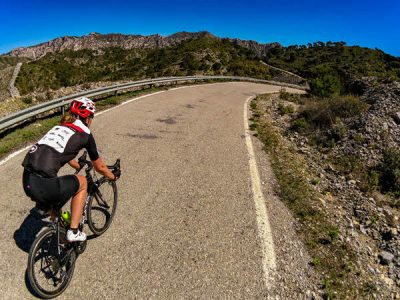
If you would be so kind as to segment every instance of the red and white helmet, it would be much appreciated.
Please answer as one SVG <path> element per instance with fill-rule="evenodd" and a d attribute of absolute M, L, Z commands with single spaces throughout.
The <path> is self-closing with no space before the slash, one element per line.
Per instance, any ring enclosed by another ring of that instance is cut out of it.
<path fill-rule="evenodd" d="M 80 98 L 75 99 L 71 102 L 70 106 L 70 110 L 71 114 L 74 114 L 79 116 L 85 119 L 91 115 L 94 115 L 95 111 L 96 111 L 94 102 L 88 98 L 84 97 L 80 97 Z"/>

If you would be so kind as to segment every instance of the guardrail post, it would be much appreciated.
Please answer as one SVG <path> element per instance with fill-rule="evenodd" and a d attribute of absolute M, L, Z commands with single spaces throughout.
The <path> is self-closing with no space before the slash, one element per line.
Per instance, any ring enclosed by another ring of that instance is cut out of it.
<path fill-rule="evenodd" d="M 64 115 L 65 113 L 65 105 L 61 106 L 61 114 Z"/>

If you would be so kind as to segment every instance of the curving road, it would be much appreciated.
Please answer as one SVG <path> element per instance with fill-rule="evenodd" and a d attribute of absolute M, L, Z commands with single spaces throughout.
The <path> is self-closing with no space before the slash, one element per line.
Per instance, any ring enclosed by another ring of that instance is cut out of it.
<path fill-rule="evenodd" d="M 87 299 L 114 298 L 128 299 L 141 298 L 259 298 L 267 296 L 268 285 L 265 281 L 265 256 L 253 194 L 249 165 L 249 153 L 246 144 L 243 109 L 245 101 L 251 96 L 262 93 L 279 91 L 280 87 L 249 83 L 220 83 L 174 89 L 145 97 L 111 110 L 94 119 L 93 130 L 101 155 L 110 163 L 120 156 L 124 173 L 119 183 L 119 205 L 114 223 L 104 235 L 89 242 L 86 252 L 79 257 L 72 284 L 60 298 L 65 299 L 78 299 L 85 295 Z M 24 280 L 28 247 L 37 224 L 29 214 L 32 203 L 24 194 L 20 185 L 22 170 L 20 165 L 25 153 L 21 153 L 0 166 L 0 217 L 2 221 L 0 233 L 1 244 L 0 249 L 0 299 L 29 299 L 34 297 L 27 290 Z"/>

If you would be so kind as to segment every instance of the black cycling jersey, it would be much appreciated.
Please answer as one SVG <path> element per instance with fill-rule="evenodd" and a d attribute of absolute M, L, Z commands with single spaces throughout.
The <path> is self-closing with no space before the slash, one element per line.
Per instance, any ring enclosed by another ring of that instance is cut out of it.
<path fill-rule="evenodd" d="M 25 169 L 45 177 L 50 178 L 56 177 L 60 168 L 68 162 L 75 158 L 81 149 L 85 148 L 88 152 L 89 156 L 92 161 L 97 160 L 99 156 L 94 138 L 89 129 L 82 121 L 77 120 L 73 123 L 56 126 L 51 129 L 44 137 L 31 147 L 22 164 Z"/>

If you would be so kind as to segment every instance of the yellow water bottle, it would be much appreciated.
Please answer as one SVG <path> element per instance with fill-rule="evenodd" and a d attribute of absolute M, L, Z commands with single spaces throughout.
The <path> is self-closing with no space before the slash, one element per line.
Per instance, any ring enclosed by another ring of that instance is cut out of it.
<path fill-rule="evenodd" d="M 67 225 L 69 225 L 71 221 L 71 215 L 69 211 L 66 211 L 62 213 L 62 217 L 64 221 L 65 221 Z"/>

